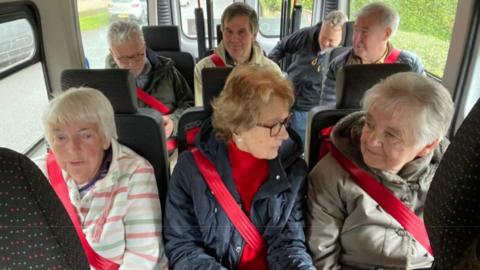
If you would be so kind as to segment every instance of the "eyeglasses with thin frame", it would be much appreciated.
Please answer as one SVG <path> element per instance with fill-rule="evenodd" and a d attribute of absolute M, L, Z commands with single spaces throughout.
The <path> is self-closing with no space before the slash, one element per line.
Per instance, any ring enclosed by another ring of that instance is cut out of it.
<path fill-rule="evenodd" d="M 287 117 L 282 121 L 272 125 L 262 124 L 260 123 L 255 126 L 257 126 L 265 128 L 270 129 L 270 136 L 273 137 L 277 136 L 280 132 L 282 128 L 282 126 L 286 126 L 284 127 L 287 128 L 290 126 L 291 122 L 292 114 L 288 114 L 290 115 Z"/>
<path fill-rule="evenodd" d="M 138 62 L 144 59 L 145 55 L 145 49 L 146 48 L 142 47 L 142 52 L 135 54 L 136 55 L 126 56 L 116 57 L 117 60 L 123 64 L 128 64 L 132 62 Z"/>

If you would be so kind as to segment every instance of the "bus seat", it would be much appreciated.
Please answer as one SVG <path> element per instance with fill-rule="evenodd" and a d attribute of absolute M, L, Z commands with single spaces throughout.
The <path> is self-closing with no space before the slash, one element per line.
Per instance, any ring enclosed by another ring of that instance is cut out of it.
<path fill-rule="evenodd" d="M 324 139 L 320 132 L 325 128 L 335 125 L 340 119 L 349 114 L 359 110 L 354 108 L 346 109 L 335 109 L 327 108 L 324 106 L 318 106 L 309 111 L 308 123 L 307 126 L 305 142 L 305 159 L 308 165 L 309 170 L 312 170 L 319 160 L 320 149 Z"/>
<path fill-rule="evenodd" d="M 212 108 L 211 105 L 211 101 L 220 94 L 224 86 L 228 76 L 233 68 L 231 67 L 222 67 L 220 68 L 216 67 L 211 68 L 206 68 L 202 69 L 202 84 L 203 90 L 202 94 L 203 98 L 203 106 L 206 111 L 211 112 Z"/>
<path fill-rule="evenodd" d="M 230 67 L 226 68 L 206 68 L 202 69 L 203 99 L 204 103 L 203 107 L 199 107 L 189 108 L 183 112 L 179 120 L 177 132 L 178 149 L 178 153 L 191 149 L 194 145 L 195 137 L 204 121 L 210 118 L 212 112 L 211 101 L 220 93 L 223 88 L 227 78 L 233 68 Z"/>
<path fill-rule="evenodd" d="M 424 219 L 435 257 L 434 267 L 431 269 L 478 269 L 461 267 L 455 268 L 463 260 L 466 248 L 473 247 L 472 261 L 476 259 L 478 264 L 478 255 L 480 251 L 480 157 L 479 153 L 480 147 L 480 110 L 480 99 L 476 103 L 453 138 L 436 172 L 426 199 Z"/>
<path fill-rule="evenodd" d="M 193 107 L 185 110 L 182 114 L 179 120 L 178 125 L 177 134 L 178 150 L 178 154 L 186 150 L 189 150 L 193 148 L 195 144 L 195 138 L 200 129 L 200 128 L 204 121 L 210 118 L 211 112 L 206 111 L 203 107 Z"/>
<path fill-rule="evenodd" d="M 169 175 L 169 166 L 163 120 L 162 116 L 155 110 L 148 108 L 137 108 L 137 100 L 135 82 L 133 76 L 128 70 L 118 69 L 99 69 L 93 70 L 77 69 L 63 70 L 61 77 L 62 90 L 72 87 L 86 86 L 100 90 L 111 101 L 115 114 L 115 119 L 119 142 L 131 148 L 137 153 L 147 159 L 152 165 L 154 169 L 162 205 L 164 205 Z"/>
<path fill-rule="evenodd" d="M 181 51 L 178 26 L 168 25 L 163 25 L 161 26 L 143 26 L 142 29 L 146 45 L 158 54 L 165 57 L 171 58 L 174 62 L 175 66 L 186 80 L 192 92 L 194 88 L 194 72 L 195 62 L 194 58 L 190 53 Z"/>
<path fill-rule="evenodd" d="M 29 158 L 10 149 L 0 148 L 0 249 L 3 253 L 0 257 L 0 264 L 3 269 L 31 269 L 35 268 L 48 269 L 88 269 L 89 265 L 79 239 L 66 211 L 46 178 L 40 170 Z"/>
<path fill-rule="evenodd" d="M 391 75 L 400 72 L 411 71 L 410 65 L 399 63 L 395 63 L 393 64 L 372 64 L 352 65 L 348 65 L 339 70 L 336 81 L 336 100 L 337 108 L 360 108 L 360 101 L 366 91 L 381 80 L 386 78 Z"/>
<path fill-rule="evenodd" d="M 347 21 L 343 26 L 342 36 L 342 40 L 340 44 L 340 46 L 347 47 L 352 46 L 352 42 L 354 26 L 355 21 Z"/>

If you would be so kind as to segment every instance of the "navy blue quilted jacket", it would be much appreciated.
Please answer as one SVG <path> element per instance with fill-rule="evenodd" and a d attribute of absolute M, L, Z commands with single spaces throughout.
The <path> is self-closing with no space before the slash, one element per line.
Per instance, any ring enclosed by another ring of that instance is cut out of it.
<path fill-rule="evenodd" d="M 229 220 L 204 181 L 190 152 L 186 151 L 180 155 L 169 184 L 164 221 L 165 250 L 173 269 L 237 269 L 245 242 Z M 301 144 L 290 141 L 282 147 L 281 154 L 269 163 L 270 169 L 268 178 L 255 195 L 251 207 L 251 219 L 268 244 L 268 258 L 269 269 L 305 269 L 314 270 L 310 256 L 306 250 L 304 231 L 305 196 L 307 167 L 305 163 L 300 157 L 302 150 Z M 227 144 L 215 138 L 211 124 L 207 122 L 203 126 L 196 142 L 197 147 L 214 163 L 221 177 L 238 204 L 242 203 L 234 183 L 228 159 Z M 297 135 L 290 135 L 295 137 L 295 141 L 299 141 Z"/>

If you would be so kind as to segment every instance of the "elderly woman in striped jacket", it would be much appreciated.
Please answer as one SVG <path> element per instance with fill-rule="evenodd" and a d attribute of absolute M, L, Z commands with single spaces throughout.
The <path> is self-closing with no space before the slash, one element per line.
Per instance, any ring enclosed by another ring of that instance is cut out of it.
<path fill-rule="evenodd" d="M 107 98 L 99 91 L 87 87 L 68 90 L 52 100 L 43 118 L 43 124 L 47 140 L 51 147 L 51 151 L 35 161 L 47 177 L 62 202 L 74 224 L 92 269 L 159 269 L 166 268 L 167 262 L 165 257 L 161 235 L 161 210 L 156 182 L 153 169 L 150 163 L 130 149 L 118 143 L 113 110 Z"/>

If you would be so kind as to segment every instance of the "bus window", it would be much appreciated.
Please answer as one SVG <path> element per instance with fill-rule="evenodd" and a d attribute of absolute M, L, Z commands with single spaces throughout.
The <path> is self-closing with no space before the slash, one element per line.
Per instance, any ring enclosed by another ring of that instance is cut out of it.
<path fill-rule="evenodd" d="M 420 56 L 424 65 L 426 70 L 432 75 L 441 79 L 443 75 L 449 47 L 458 0 L 447 0 L 427 1 L 419 0 L 407 1 L 385 0 L 379 2 L 383 2 L 394 8 L 400 14 L 400 24 L 397 32 L 391 41 L 395 47 L 408 50 L 415 53 Z M 372 2 L 371 0 L 351 0 L 350 3 L 349 17 L 354 20 L 358 11 L 365 5 Z"/>
<path fill-rule="evenodd" d="M 281 8 L 282 0 L 259 0 L 259 30 L 262 35 L 269 37 L 279 37 L 280 33 L 280 28 Z M 302 5 L 302 13 L 300 27 L 301 28 L 312 25 L 313 0 L 299 0 L 296 5 Z"/>
<path fill-rule="evenodd" d="M 177 2 L 180 7 L 180 24 L 183 34 L 189 38 L 196 39 L 196 31 L 195 16 L 194 11 L 196 7 L 198 9 L 197 0 L 177 0 Z M 233 2 L 233 0 L 228 1 L 226 0 L 213 0 L 213 13 L 214 21 L 213 32 L 216 28 L 216 25 L 220 23 L 221 16 L 225 8 Z M 204 16 L 205 21 L 207 19 L 206 14 L 206 0 L 200 0 L 200 4 L 203 10 Z M 205 23 L 205 31 L 207 35 L 207 26 L 206 21 Z"/>
<path fill-rule="evenodd" d="M 47 90 L 42 65 L 40 61 L 40 54 L 38 50 L 38 40 L 31 21 L 25 18 L 22 18 L 9 21 L 0 22 L 0 79 L 0 123 L 1 128 L 0 137 L 0 146 L 12 149 L 18 152 L 25 153 L 29 151 L 43 136 L 43 132 L 41 126 L 41 115 L 48 103 Z"/>
<path fill-rule="evenodd" d="M 85 58 L 85 66 L 92 68 L 105 68 L 105 59 L 108 53 L 107 35 L 107 31 L 109 23 L 116 20 L 128 20 L 137 22 L 140 25 L 146 25 L 148 17 L 147 0 L 111 0 L 105 1 L 77 0 L 77 6 L 83 47 Z"/>
<path fill-rule="evenodd" d="M 7 22 L 0 24 L 0 73 L 6 70 L 14 67 L 31 59 L 35 52 L 34 36 L 32 28 L 29 22 L 25 19 L 16 20 Z"/>

